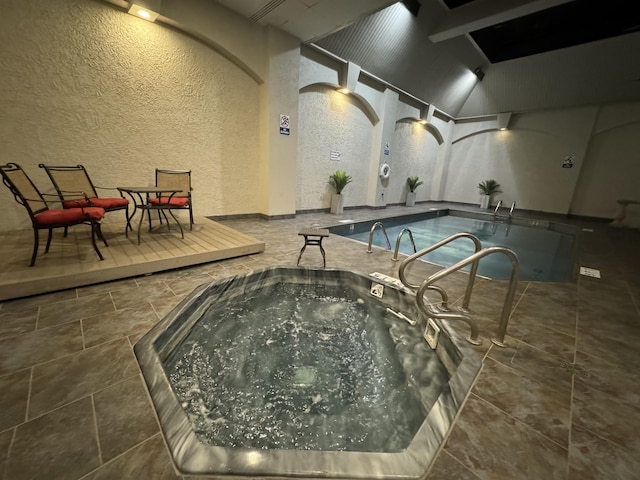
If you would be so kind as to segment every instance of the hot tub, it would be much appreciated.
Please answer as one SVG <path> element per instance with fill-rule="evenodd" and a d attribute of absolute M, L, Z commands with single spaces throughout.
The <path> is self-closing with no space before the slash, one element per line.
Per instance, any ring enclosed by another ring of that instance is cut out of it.
<path fill-rule="evenodd" d="M 422 338 L 427 324 L 419 315 L 413 293 L 382 275 L 368 276 L 339 269 L 268 268 L 249 275 L 200 286 L 138 342 L 134 348 L 176 467 L 184 474 L 230 475 L 312 478 L 421 478 L 427 471 L 481 367 L 480 359 L 462 338 L 441 324 L 435 350 Z"/>

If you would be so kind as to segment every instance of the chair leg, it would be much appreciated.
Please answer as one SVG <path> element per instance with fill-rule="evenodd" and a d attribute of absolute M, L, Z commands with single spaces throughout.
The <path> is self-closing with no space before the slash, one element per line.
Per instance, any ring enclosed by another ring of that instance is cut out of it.
<path fill-rule="evenodd" d="M 39 241 L 38 229 L 34 227 L 34 244 L 31 261 L 29 266 L 32 267 L 35 265 L 35 261 L 37 253 Z"/>
<path fill-rule="evenodd" d="M 162 225 L 162 220 L 161 211 L 159 208 L 158 213 L 158 217 L 160 225 Z M 165 217 L 166 219 L 166 214 Z M 168 224 L 168 219 L 167 222 Z M 163 213 L 164 215 L 164 212 Z"/>
<path fill-rule="evenodd" d="M 66 238 L 68 234 L 68 227 L 64 227 L 64 232 L 63 236 Z"/>
<path fill-rule="evenodd" d="M 181 234 L 182 239 L 184 239 L 184 233 L 182 227 L 180 223 L 176 217 L 173 213 L 171 209 L 170 208 L 169 213 L 180 228 Z M 169 222 L 167 217 L 167 225 L 169 225 Z M 165 216 L 166 219 L 166 213 L 165 215 L 163 210 L 163 213 Z"/>
<path fill-rule="evenodd" d="M 48 253 L 52 237 L 52 235 L 53 229 L 51 228 L 49 229 L 48 230 L 48 236 L 46 245 L 45 249 L 45 253 Z"/>
<path fill-rule="evenodd" d="M 190 230 L 192 230 L 193 222 L 194 224 L 193 217 L 193 213 L 191 203 L 189 203 L 189 208 L 190 226 Z"/>
<path fill-rule="evenodd" d="M 108 247 L 109 246 L 101 230 L 101 225 L 100 223 L 96 223 L 96 230 L 98 237 L 104 244 L 104 245 Z"/>
<path fill-rule="evenodd" d="M 100 231 L 100 224 L 95 222 L 91 222 L 91 239 L 93 247 L 101 261 L 105 259 L 104 258 L 101 253 L 97 246 L 95 239 L 97 230 L 99 233 L 100 238 L 102 235 Z M 106 241 L 105 244 L 106 246 Z"/>
<path fill-rule="evenodd" d="M 160 219 L 160 224 L 162 224 L 161 213 L 162 211 L 162 217 L 163 215 L 166 221 L 168 231 L 170 231 L 170 224 L 167 217 L 165 212 L 163 208 L 162 210 L 158 210 L 158 215 Z M 170 212 L 171 214 L 171 211 Z"/>

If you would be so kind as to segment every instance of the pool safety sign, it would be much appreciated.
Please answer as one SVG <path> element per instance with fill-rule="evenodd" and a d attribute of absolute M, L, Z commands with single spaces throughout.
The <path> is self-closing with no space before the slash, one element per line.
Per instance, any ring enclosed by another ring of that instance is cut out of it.
<path fill-rule="evenodd" d="M 280 114 L 280 134 L 285 135 L 290 135 L 290 116 L 285 114 Z"/>

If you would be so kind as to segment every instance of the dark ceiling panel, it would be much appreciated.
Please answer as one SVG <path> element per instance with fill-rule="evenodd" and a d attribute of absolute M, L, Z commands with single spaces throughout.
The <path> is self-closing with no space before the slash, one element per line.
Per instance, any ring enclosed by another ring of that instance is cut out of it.
<path fill-rule="evenodd" d="M 640 30 L 640 0 L 576 0 L 470 33 L 472 38 L 487 57 L 491 63 L 495 63 L 573 46 L 635 32 Z M 472 0 L 444 0 L 449 8 L 454 8 Z"/>
<path fill-rule="evenodd" d="M 444 2 L 449 9 L 453 9 L 462 5 L 472 2 L 474 0 L 444 0 Z"/>

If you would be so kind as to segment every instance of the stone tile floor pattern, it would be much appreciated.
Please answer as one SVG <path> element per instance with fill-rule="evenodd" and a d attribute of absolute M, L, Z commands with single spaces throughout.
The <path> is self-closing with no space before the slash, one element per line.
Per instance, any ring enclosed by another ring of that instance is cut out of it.
<path fill-rule="evenodd" d="M 506 281 L 478 280 L 470 308 L 481 329 L 482 345 L 473 348 L 484 358 L 484 367 L 443 448 L 425 479 L 498 479 L 628 480 L 640 478 L 640 383 L 636 373 L 640 363 L 640 231 L 613 229 L 602 223 L 562 219 L 594 231 L 579 233 L 577 264 L 601 270 L 602 279 L 579 276 L 574 283 L 519 282 L 505 349 L 492 345 L 488 339 L 495 330 L 506 291 Z M 410 213 L 436 206 L 427 204 L 412 208 L 390 207 L 384 210 L 346 210 L 342 217 L 324 213 L 299 215 L 294 219 L 264 221 L 255 219 L 229 220 L 222 223 L 267 242 L 265 253 L 171 271 L 0 303 L 0 480 L 38 479 L 196 479 L 175 472 L 132 350 L 134 343 L 198 284 L 271 266 L 295 264 L 303 240 L 296 234 L 301 228 L 329 226 L 344 218 L 359 220 Z M 324 241 L 328 268 L 345 268 L 367 273 L 377 271 L 397 277 L 398 263 L 391 261 L 391 253 L 380 248 L 367 255 L 365 245 L 333 235 Z M 462 273 L 446 278 L 440 284 L 460 303 L 466 280 Z M 321 267 L 322 261 L 318 248 L 309 247 L 300 264 Z M 438 269 L 424 262 L 409 273 L 421 279 Z M 465 331 L 465 324 L 451 326 Z"/>

